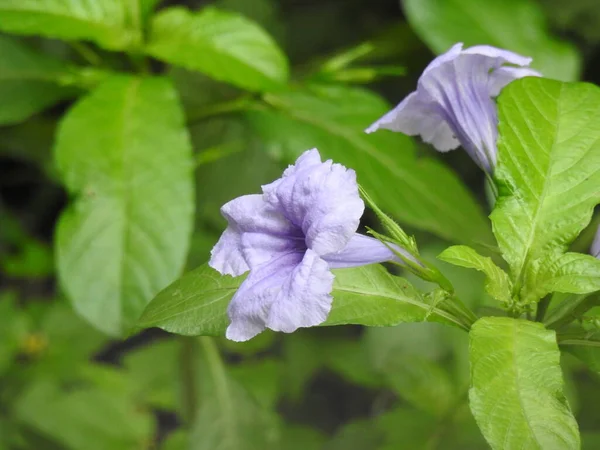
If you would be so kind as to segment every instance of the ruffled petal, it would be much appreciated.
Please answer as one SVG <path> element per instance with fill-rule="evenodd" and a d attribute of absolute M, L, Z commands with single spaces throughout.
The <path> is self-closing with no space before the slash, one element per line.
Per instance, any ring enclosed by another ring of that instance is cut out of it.
<path fill-rule="evenodd" d="M 510 51 L 487 45 L 476 45 L 468 48 L 462 51 L 462 54 L 471 54 L 480 55 L 490 59 L 490 61 L 494 61 L 493 64 L 495 67 L 499 67 L 504 64 L 510 64 L 520 66 L 528 66 L 532 61 L 532 57 L 526 57 Z"/>
<path fill-rule="evenodd" d="M 334 277 L 329 268 L 328 264 L 315 252 L 309 249 L 304 256 L 301 263 L 294 269 L 283 285 L 270 309 L 267 322 L 267 327 L 275 331 L 290 333 L 301 327 L 309 327 L 319 325 L 325 321 L 331 309 L 332 301 L 331 292 L 333 288 Z"/>
<path fill-rule="evenodd" d="M 235 341 L 246 341 L 263 331 L 266 327 L 271 308 L 285 284 L 295 269 L 301 262 L 303 258 L 303 253 L 288 253 L 272 259 L 267 263 L 251 271 L 248 277 L 241 285 L 228 306 L 228 315 L 231 322 L 226 332 L 226 338 Z"/>
<path fill-rule="evenodd" d="M 437 109 L 430 99 L 426 97 L 424 102 L 416 91 L 406 97 L 399 105 L 366 129 L 366 133 L 371 133 L 381 128 L 404 133 L 410 136 L 420 135 L 424 141 L 431 144 L 439 151 L 448 151 L 456 148 L 461 145 L 443 116 L 439 114 Z"/>
<path fill-rule="evenodd" d="M 223 233 L 217 243 L 211 251 L 211 257 L 209 261 L 209 266 L 213 268 L 222 274 L 236 276 L 241 275 L 250 269 L 244 257 L 241 242 L 241 232 L 229 226 Z"/>
<path fill-rule="evenodd" d="M 354 267 L 377 263 L 392 261 L 403 264 L 403 260 L 397 256 L 392 250 L 375 238 L 356 233 L 351 239 L 343 250 L 339 252 L 326 255 L 322 257 L 329 265 L 333 269 Z M 396 250 L 407 258 L 418 263 L 407 251 L 396 246 L 394 246 Z"/>
<path fill-rule="evenodd" d="M 315 158 L 311 160 L 311 164 L 304 163 L 305 159 L 290 168 L 279 181 L 263 187 L 265 201 L 272 205 L 275 209 L 280 210 L 290 222 L 302 229 L 307 247 L 312 249 L 320 255 L 336 252 L 343 249 L 358 227 L 360 218 L 364 211 L 364 204 L 359 195 L 355 172 L 330 161 L 314 164 Z M 319 152 L 313 149 L 310 153 L 311 159 Z"/>
<path fill-rule="evenodd" d="M 502 67 L 493 71 L 490 76 L 489 87 L 490 96 L 494 97 L 498 96 L 501 90 L 507 85 L 514 80 L 528 76 L 532 76 L 541 77 L 542 75 L 537 71 L 529 68 L 513 67 Z"/>
<path fill-rule="evenodd" d="M 222 214 L 227 220 L 229 225 L 211 252 L 210 266 L 221 273 L 234 276 L 238 276 L 250 269 L 267 261 L 283 252 L 290 251 L 302 236 L 302 231 L 289 222 L 283 215 L 263 200 L 262 195 L 247 195 L 235 199 L 224 205 L 221 209 Z"/>

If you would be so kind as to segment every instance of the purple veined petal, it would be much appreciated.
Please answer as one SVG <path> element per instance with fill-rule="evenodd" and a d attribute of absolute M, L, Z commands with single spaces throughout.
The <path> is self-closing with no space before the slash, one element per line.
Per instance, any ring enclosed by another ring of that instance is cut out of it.
<path fill-rule="evenodd" d="M 331 295 L 334 277 L 329 268 L 328 264 L 314 251 L 308 249 L 299 265 L 295 267 L 290 275 L 286 280 L 271 307 L 268 316 L 267 327 L 275 331 L 290 333 L 302 327 L 309 327 L 319 325 L 325 321 L 331 309 L 333 299 Z"/>
<path fill-rule="evenodd" d="M 211 257 L 208 265 L 224 275 L 239 276 L 250 269 L 245 259 L 242 251 L 241 234 L 238 230 L 228 227 L 223 233 L 217 243 L 211 251 Z"/>
<path fill-rule="evenodd" d="M 321 255 L 338 251 L 343 249 L 358 227 L 360 219 L 364 211 L 364 203 L 359 195 L 355 172 L 329 160 L 322 163 L 289 169 L 289 175 L 282 178 L 279 183 L 263 187 L 266 202 L 282 212 L 289 221 L 303 230 L 307 247 Z"/>
<path fill-rule="evenodd" d="M 320 154 L 316 148 L 308 150 L 301 154 L 294 164 L 289 166 L 285 170 L 282 177 L 268 184 L 262 186 L 264 197 L 266 199 L 272 198 L 271 193 L 275 191 L 280 184 L 287 178 L 296 175 L 299 171 L 309 169 L 322 163 Z"/>
<path fill-rule="evenodd" d="M 292 252 L 304 253 L 307 250 L 303 236 L 296 237 L 272 235 L 264 233 L 256 233 L 248 232 L 241 235 L 241 239 L 242 255 L 250 268 L 258 267 L 269 261 L 275 257 Z"/>
<path fill-rule="evenodd" d="M 443 152 L 455 149 L 460 146 L 459 142 L 443 116 L 439 114 L 437 109 L 431 102 L 425 102 L 420 100 L 417 92 L 413 92 L 406 97 L 399 105 L 366 129 L 366 133 L 371 133 L 381 128 L 404 133 L 410 136 L 420 135 L 424 142 L 430 143 L 439 151 Z"/>
<path fill-rule="evenodd" d="M 498 96 L 501 90 L 507 85 L 514 80 L 529 76 L 542 77 L 541 73 L 533 69 L 518 67 L 500 67 L 492 72 L 490 75 L 489 88 L 490 95 L 494 97 Z"/>
<path fill-rule="evenodd" d="M 600 225 L 597 230 L 591 247 L 590 252 L 594 257 L 599 258 L 600 258 Z"/>
<path fill-rule="evenodd" d="M 331 269 L 356 267 L 365 265 L 390 261 L 394 261 L 402 264 L 403 260 L 395 255 L 395 253 L 377 239 L 357 233 L 350 239 L 348 244 L 342 251 L 326 255 L 322 257 L 329 265 Z M 418 263 L 407 251 L 396 246 L 394 246 L 396 250 L 408 258 Z"/>
<path fill-rule="evenodd" d="M 226 337 L 231 340 L 239 342 L 249 340 L 266 329 L 270 311 L 279 294 L 296 267 L 301 263 L 304 255 L 300 253 L 288 253 L 272 259 L 267 263 L 251 271 L 249 276 L 241 285 L 228 306 L 228 315 L 231 322 L 226 331 Z"/>
<path fill-rule="evenodd" d="M 270 205 L 264 201 L 261 195 L 246 195 L 230 201 L 221 208 L 222 215 L 227 219 L 229 225 L 211 252 L 210 266 L 221 273 L 234 276 L 239 276 L 254 266 L 257 262 L 261 263 L 269 259 L 267 252 L 269 248 L 266 244 L 257 251 L 255 256 L 250 246 L 244 248 L 242 236 L 246 233 L 262 234 L 271 236 L 294 237 L 301 235 L 301 230 L 295 227 Z M 278 253 L 274 251 L 271 257 Z"/>
<path fill-rule="evenodd" d="M 452 61 L 461 54 L 463 47 L 463 43 L 455 43 L 449 50 L 442 54 L 436 57 L 424 70 L 422 76 L 435 69 L 447 63 Z"/>
<path fill-rule="evenodd" d="M 474 54 L 484 56 L 488 58 L 496 58 L 500 61 L 496 62 L 496 67 L 501 67 L 499 66 L 506 63 L 521 66 L 528 66 L 534 60 L 530 57 L 526 57 L 504 49 L 501 49 L 487 45 L 479 45 L 470 47 L 462 51 L 462 54 Z"/>

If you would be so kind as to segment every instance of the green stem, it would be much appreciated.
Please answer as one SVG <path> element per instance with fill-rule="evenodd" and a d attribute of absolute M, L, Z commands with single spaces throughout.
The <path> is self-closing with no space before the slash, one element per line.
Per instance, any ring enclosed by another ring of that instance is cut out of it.
<path fill-rule="evenodd" d="M 242 111 L 248 109 L 252 102 L 252 97 L 249 95 L 245 95 L 229 101 L 210 105 L 209 105 L 188 114 L 187 121 L 188 125 L 189 125 L 213 116 Z"/>
<path fill-rule="evenodd" d="M 102 59 L 92 48 L 81 42 L 75 41 L 71 41 L 70 44 L 73 49 L 88 63 L 93 66 L 100 66 L 102 63 Z"/>
<path fill-rule="evenodd" d="M 197 407 L 197 401 L 198 395 L 196 385 L 196 367 L 195 363 L 196 357 L 197 347 L 195 339 L 188 337 L 181 337 L 180 367 L 182 390 L 182 398 L 183 412 L 185 420 L 188 424 L 192 424 L 196 415 Z"/>
<path fill-rule="evenodd" d="M 547 328 L 558 329 L 566 325 L 575 320 L 591 308 L 600 304 L 600 296 L 596 295 L 592 295 L 590 296 L 585 294 L 583 295 L 568 295 L 554 308 L 550 312 L 548 316 L 544 321 L 544 324 Z"/>

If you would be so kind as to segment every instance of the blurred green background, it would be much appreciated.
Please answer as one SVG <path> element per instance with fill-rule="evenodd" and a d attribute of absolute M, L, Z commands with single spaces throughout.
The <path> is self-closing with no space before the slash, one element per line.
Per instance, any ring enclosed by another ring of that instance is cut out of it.
<path fill-rule="evenodd" d="M 83 90 L 11 79 L 11 42 L 82 67 L 98 58 L 114 70 L 133 70 L 126 56 L 88 44 L 81 46 L 47 38 L 0 36 L 0 449 L 137 450 L 163 449 L 246 450 L 269 448 L 297 450 L 487 449 L 466 404 L 469 374 L 466 334 L 435 324 L 407 324 L 391 328 L 336 327 L 308 329 L 289 335 L 267 332 L 242 345 L 219 338 L 180 338 L 152 328 L 121 340 L 111 339 L 77 316 L 57 285 L 52 244 L 56 222 L 68 199 L 52 164 L 52 148 L 58 121 Z M 267 29 L 288 56 L 294 85 L 338 89 L 335 121 L 358 136 L 369 124 L 366 104 L 344 91 L 358 85 L 396 104 L 413 89 L 424 66 L 455 42 L 497 45 L 535 58 L 533 66 L 552 78 L 600 83 L 600 3 L 596 0 L 409 0 L 400 4 L 395 0 L 226 0 L 214 2 L 165 0 L 157 3 L 157 10 L 180 4 L 194 10 L 210 4 L 242 14 Z M 168 75 L 175 83 L 185 110 L 196 159 L 196 222 L 187 270 L 204 263 L 225 225 L 218 207 L 238 195 L 257 192 L 261 184 L 274 180 L 299 152 L 315 145 L 341 146 L 341 152 L 359 152 L 354 146 L 343 147 L 335 133 L 262 116 L 231 111 L 206 115 L 210 108 L 244 96 L 243 91 L 204 75 L 151 60 L 150 71 Z M 600 387 L 598 375 L 568 355 L 562 360 L 569 399 L 579 422 L 585 449 L 600 449 Z M 455 170 L 487 212 L 482 173 L 462 151 L 438 154 L 415 140 L 417 157 L 438 158 Z M 474 309 L 487 307 L 481 278 L 468 271 L 443 265 L 444 272 L 461 288 L 461 298 Z M 400 222 L 416 235 L 423 253 L 433 259 L 444 247 L 444 217 L 436 224 L 421 227 L 400 215 Z M 316 107 L 316 122 L 328 114 L 335 114 Z M 402 195 L 391 185 L 390 195 Z M 375 223 L 367 214 L 365 225 Z"/>

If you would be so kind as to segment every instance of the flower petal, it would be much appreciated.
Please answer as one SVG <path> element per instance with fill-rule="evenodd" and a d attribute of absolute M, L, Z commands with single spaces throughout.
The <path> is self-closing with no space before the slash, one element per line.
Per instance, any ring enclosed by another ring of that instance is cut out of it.
<path fill-rule="evenodd" d="M 356 233 L 351 239 L 343 250 L 339 252 L 326 255 L 322 257 L 329 265 L 333 269 L 354 267 L 383 262 L 392 261 L 403 264 L 403 260 L 395 255 L 396 254 L 380 241 L 371 237 Z M 407 258 L 417 262 L 407 251 L 396 246 L 396 250 Z"/>
<path fill-rule="evenodd" d="M 599 258 L 600 258 L 600 225 L 597 230 L 591 247 L 590 252 L 594 257 Z"/>
<path fill-rule="evenodd" d="M 487 45 L 479 45 L 470 47 L 462 51 L 462 54 L 471 54 L 480 55 L 492 59 L 498 59 L 494 64 L 495 67 L 499 67 L 502 65 L 507 63 L 519 66 L 528 66 L 532 61 L 532 57 L 526 57 L 510 51 Z"/>
<path fill-rule="evenodd" d="M 281 242 L 266 242 L 267 240 L 276 241 L 292 240 L 302 235 L 301 230 L 286 220 L 284 216 L 263 200 L 262 195 L 246 195 L 230 201 L 221 208 L 222 215 L 227 219 L 229 225 L 211 252 L 211 258 L 208 264 L 221 273 L 236 276 L 240 275 L 256 265 L 264 263 L 277 254 L 287 249 L 281 247 Z M 254 240 L 261 243 L 254 252 L 254 247 L 250 245 Z M 253 237 L 244 238 L 245 233 L 251 233 Z M 262 238 L 255 237 L 262 234 Z"/>
<path fill-rule="evenodd" d="M 263 187 L 265 200 L 278 210 L 293 224 L 301 228 L 305 236 L 306 245 L 320 255 L 336 252 L 343 249 L 358 227 L 360 218 L 364 211 L 364 204 L 359 195 L 355 172 L 339 164 L 333 164 L 330 160 L 319 164 L 305 164 L 303 158 L 306 152 L 299 160 L 297 165 L 290 168 L 279 181 Z M 311 156 L 318 154 L 317 150 L 312 150 Z"/>
<path fill-rule="evenodd" d="M 529 68 L 511 67 L 502 67 L 493 71 L 490 76 L 490 80 L 489 91 L 491 96 L 494 97 L 498 96 L 501 90 L 507 85 L 514 80 L 528 76 L 533 76 L 542 77 L 541 73 Z"/>
<path fill-rule="evenodd" d="M 332 299 L 331 293 L 333 286 L 334 277 L 329 268 L 328 264 L 315 252 L 309 249 L 304 256 L 301 263 L 294 269 L 282 287 L 270 309 L 267 322 L 267 327 L 275 331 L 290 333 L 301 327 L 309 327 L 319 325 L 325 321 L 331 309 Z"/>
<path fill-rule="evenodd" d="M 251 271 L 249 276 L 241 285 L 228 306 L 228 315 L 231 322 L 226 332 L 226 337 L 231 340 L 238 341 L 245 341 L 265 330 L 271 307 L 294 270 L 300 263 L 303 257 L 303 253 L 288 253 L 272 259 L 267 263 Z"/>

